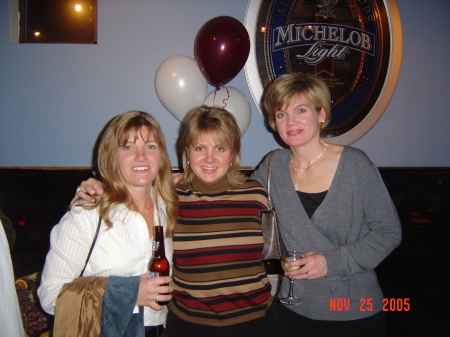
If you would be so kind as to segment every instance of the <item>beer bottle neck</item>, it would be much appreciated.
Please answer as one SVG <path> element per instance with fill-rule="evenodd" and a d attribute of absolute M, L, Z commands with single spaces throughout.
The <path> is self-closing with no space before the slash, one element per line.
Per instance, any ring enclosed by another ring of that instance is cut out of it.
<path fill-rule="evenodd" d="M 165 257 L 164 235 L 162 226 L 155 226 L 154 229 L 154 239 L 153 246 L 154 256 L 162 258 Z"/>

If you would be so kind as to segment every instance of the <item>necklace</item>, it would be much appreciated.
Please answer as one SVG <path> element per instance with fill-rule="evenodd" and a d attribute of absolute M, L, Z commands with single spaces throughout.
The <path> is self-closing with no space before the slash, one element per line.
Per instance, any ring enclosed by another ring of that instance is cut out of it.
<path fill-rule="evenodd" d="M 313 160 L 309 162 L 309 163 L 305 168 L 298 170 L 297 169 L 294 163 L 291 154 L 291 158 L 290 162 L 296 175 L 295 182 L 294 181 L 295 190 L 298 190 L 297 183 L 299 173 L 303 172 L 309 168 L 312 164 L 320 158 L 327 149 L 328 143 L 325 143 L 325 145 L 322 152 Z"/>

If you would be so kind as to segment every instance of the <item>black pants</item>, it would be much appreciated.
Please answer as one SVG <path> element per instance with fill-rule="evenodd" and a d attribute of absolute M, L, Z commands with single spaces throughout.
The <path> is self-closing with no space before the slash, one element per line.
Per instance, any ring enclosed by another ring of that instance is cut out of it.
<path fill-rule="evenodd" d="M 265 316 L 260 318 L 254 319 L 250 321 L 228 326 L 210 326 L 192 323 L 186 321 L 180 318 L 169 311 L 166 324 L 166 332 L 168 337 L 277 337 L 277 333 L 274 308 L 273 304 L 267 311 Z"/>
<path fill-rule="evenodd" d="M 279 336 L 285 336 L 294 337 L 298 336 L 305 337 L 345 337 L 387 337 L 386 319 L 383 311 L 367 318 L 347 321 L 327 321 L 310 319 L 295 313 L 279 302 L 276 303 L 277 309 L 277 322 L 279 330 Z"/>
<path fill-rule="evenodd" d="M 145 327 L 145 337 L 162 337 L 163 335 L 164 328 L 163 325 L 160 325 L 156 326 L 149 326 Z"/>

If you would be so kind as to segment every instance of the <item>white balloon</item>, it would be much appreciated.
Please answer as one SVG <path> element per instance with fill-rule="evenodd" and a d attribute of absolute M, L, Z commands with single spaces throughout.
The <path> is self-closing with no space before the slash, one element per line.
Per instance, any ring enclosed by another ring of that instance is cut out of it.
<path fill-rule="evenodd" d="M 197 106 L 201 105 L 206 96 L 207 88 L 207 81 L 204 77 L 199 69 L 195 59 L 184 55 L 175 55 L 162 62 L 157 71 L 155 77 L 155 87 L 158 98 L 165 108 L 175 117 L 181 121 L 184 117 L 187 111 Z"/>
<path fill-rule="evenodd" d="M 229 86 L 223 86 L 218 90 L 216 89 L 209 94 L 204 100 L 203 104 L 210 106 L 217 106 L 225 108 L 227 110 L 235 117 L 242 135 L 246 132 L 250 123 L 251 119 L 251 107 L 249 101 L 245 95 L 239 90 L 233 87 Z"/>

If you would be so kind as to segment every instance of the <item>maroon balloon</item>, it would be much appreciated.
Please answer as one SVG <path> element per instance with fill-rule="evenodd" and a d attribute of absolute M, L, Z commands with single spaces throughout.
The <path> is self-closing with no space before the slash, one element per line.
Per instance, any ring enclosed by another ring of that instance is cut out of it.
<path fill-rule="evenodd" d="M 245 64 L 249 54 L 250 46 L 250 41 L 248 33 L 246 29 L 241 22 L 232 17 L 226 16 L 218 16 L 208 21 L 201 27 L 196 36 L 194 49 L 195 59 L 202 73 L 208 82 L 217 88 L 224 85 L 233 79 L 239 72 Z"/>

